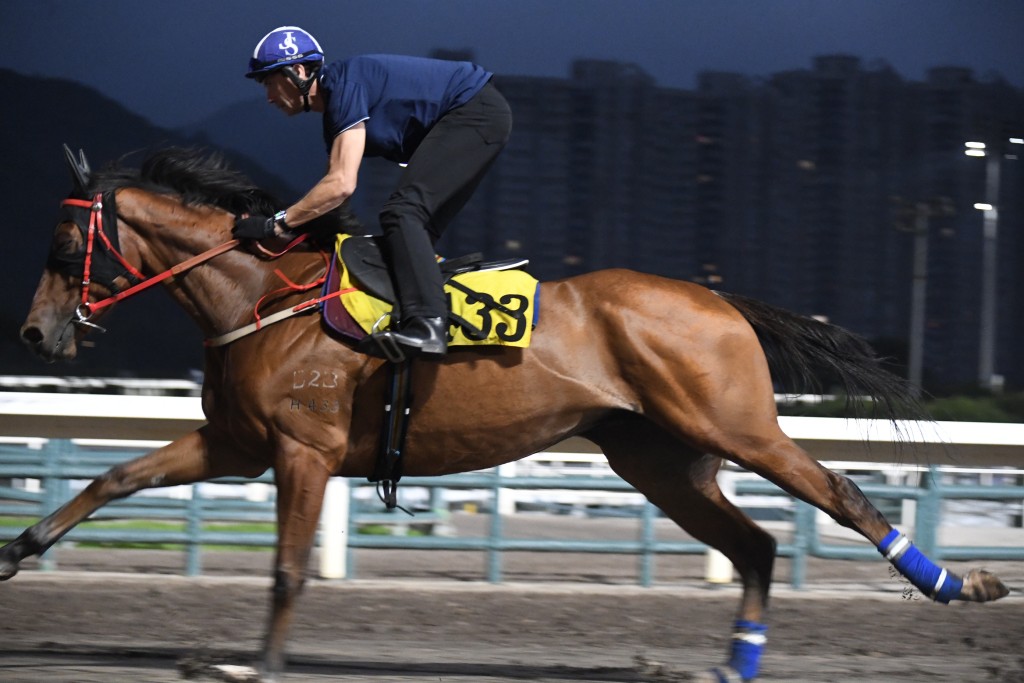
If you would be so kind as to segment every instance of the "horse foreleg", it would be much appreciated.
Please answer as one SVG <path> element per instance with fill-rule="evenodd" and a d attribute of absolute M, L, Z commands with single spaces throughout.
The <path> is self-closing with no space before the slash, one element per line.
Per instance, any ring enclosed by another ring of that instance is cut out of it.
<path fill-rule="evenodd" d="M 287 633 L 293 618 L 296 601 L 305 584 L 307 567 L 315 536 L 327 483 L 331 474 L 319 455 L 306 447 L 294 446 L 283 450 L 274 466 L 277 489 L 278 543 L 272 592 L 271 611 L 264 646 L 264 681 L 274 681 L 284 669 L 284 656 Z"/>
<path fill-rule="evenodd" d="M 29 556 L 41 554 L 92 513 L 112 500 L 126 497 L 142 489 L 193 483 L 224 475 L 256 476 L 267 468 L 235 458 L 227 452 L 211 455 L 208 440 L 201 429 L 148 454 L 116 466 L 94 480 L 82 491 L 59 509 L 28 528 L 15 540 L 0 549 L 0 580 L 9 579 L 17 573 L 20 561 Z"/>
<path fill-rule="evenodd" d="M 729 658 L 724 668 L 703 674 L 708 681 L 733 680 L 751 680 L 756 677 L 766 641 L 765 611 L 767 607 L 776 547 L 774 538 L 728 501 L 718 486 L 716 477 L 721 461 L 718 457 L 699 454 L 652 424 L 624 426 L 611 435 L 602 430 L 596 438 L 613 469 L 694 538 L 722 552 L 732 563 L 741 579 L 743 591 L 735 623 Z"/>

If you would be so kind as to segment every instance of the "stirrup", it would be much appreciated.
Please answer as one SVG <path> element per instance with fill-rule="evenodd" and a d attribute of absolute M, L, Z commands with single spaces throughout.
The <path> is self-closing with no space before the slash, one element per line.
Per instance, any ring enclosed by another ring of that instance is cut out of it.
<path fill-rule="evenodd" d="M 407 360 L 408 357 L 403 348 L 394 338 L 389 331 L 382 331 L 370 335 L 370 340 L 374 343 L 381 352 L 385 359 L 392 363 L 401 363 Z"/>
<path fill-rule="evenodd" d="M 368 339 L 374 343 L 381 352 L 385 359 L 392 363 L 401 363 L 408 359 L 404 350 L 398 342 L 391 336 L 390 331 L 380 329 L 380 326 L 385 317 L 390 318 L 391 314 L 387 312 L 377 319 L 373 325 L 370 333 Z"/>
<path fill-rule="evenodd" d="M 373 341 L 387 358 L 392 359 L 401 356 L 408 358 L 419 356 L 438 358 L 446 355 L 448 343 L 447 337 L 448 331 L 447 316 L 415 316 L 403 321 L 399 328 L 374 333 Z"/>

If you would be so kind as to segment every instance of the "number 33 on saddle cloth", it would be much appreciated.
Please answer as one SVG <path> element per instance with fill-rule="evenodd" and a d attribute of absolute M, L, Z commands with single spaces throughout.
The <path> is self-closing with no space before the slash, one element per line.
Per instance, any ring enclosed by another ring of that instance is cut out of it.
<path fill-rule="evenodd" d="M 538 315 L 539 281 L 518 267 L 527 263 L 523 260 L 481 264 L 479 257 L 467 257 L 449 261 L 441 260 L 440 265 L 446 279 L 445 290 L 449 308 L 449 346 L 469 346 L 490 345 L 528 347 Z M 338 236 L 335 253 L 323 291 L 324 296 L 340 291 L 340 295 L 326 299 L 323 310 L 323 319 L 331 329 L 357 342 L 364 340 L 375 328 L 387 329 L 395 295 L 387 269 L 374 238 L 342 234 Z"/>

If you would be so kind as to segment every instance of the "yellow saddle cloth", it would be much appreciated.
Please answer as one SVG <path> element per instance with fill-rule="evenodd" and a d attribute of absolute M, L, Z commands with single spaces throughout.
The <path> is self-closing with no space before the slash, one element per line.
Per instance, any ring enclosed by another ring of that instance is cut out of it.
<path fill-rule="evenodd" d="M 453 320 L 448 333 L 450 346 L 493 345 L 528 347 L 536 320 L 538 280 L 520 269 L 471 271 L 454 275 L 444 286 Z M 340 257 L 342 243 L 349 235 L 339 235 L 335 252 L 338 262 L 340 298 L 343 306 L 365 333 L 371 333 L 376 325 L 378 329 L 387 329 L 392 304 L 366 292 L 352 278 Z"/>

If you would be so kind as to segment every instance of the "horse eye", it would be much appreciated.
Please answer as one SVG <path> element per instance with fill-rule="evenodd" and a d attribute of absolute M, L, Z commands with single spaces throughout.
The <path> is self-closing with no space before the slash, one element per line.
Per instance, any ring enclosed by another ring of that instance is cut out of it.
<path fill-rule="evenodd" d="M 79 250 L 79 241 L 73 233 L 66 231 L 58 231 L 54 236 L 51 246 L 52 253 L 71 255 L 76 254 Z"/>

